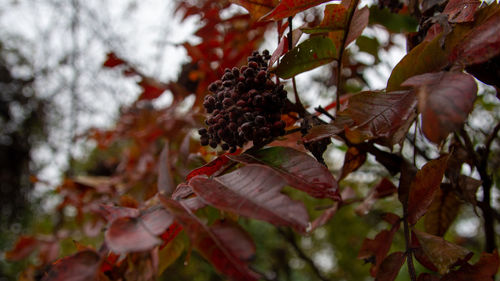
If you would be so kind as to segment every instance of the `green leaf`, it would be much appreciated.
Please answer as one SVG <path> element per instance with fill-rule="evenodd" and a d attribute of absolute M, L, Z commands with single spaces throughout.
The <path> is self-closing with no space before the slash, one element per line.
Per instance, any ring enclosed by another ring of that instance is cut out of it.
<path fill-rule="evenodd" d="M 324 37 L 314 37 L 304 41 L 286 54 L 283 58 L 280 64 L 276 69 L 276 72 L 279 77 L 286 79 L 291 78 L 296 75 L 313 69 L 319 66 L 332 62 L 336 57 L 336 49 L 331 39 Z"/>
<path fill-rule="evenodd" d="M 382 25 L 387 28 L 391 32 L 397 33 L 408 32 L 413 32 L 417 31 L 418 21 L 412 17 L 407 15 L 403 15 L 391 13 L 389 9 L 381 9 L 374 5 L 370 7 L 370 15 L 369 24 L 378 24 Z"/>

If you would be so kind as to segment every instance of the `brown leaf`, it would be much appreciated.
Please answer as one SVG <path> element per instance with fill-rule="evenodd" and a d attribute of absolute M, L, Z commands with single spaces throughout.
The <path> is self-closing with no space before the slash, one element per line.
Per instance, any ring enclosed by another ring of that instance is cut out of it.
<path fill-rule="evenodd" d="M 482 181 L 473 178 L 468 176 L 463 175 L 459 175 L 458 184 L 459 191 L 462 198 L 466 201 L 470 203 L 474 206 L 477 204 L 476 196 L 478 188 L 482 185 Z"/>
<path fill-rule="evenodd" d="M 344 178 L 349 174 L 352 172 L 356 171 L 357 169 L 363 165 L 366 160 L 367 155 L 365 151 L 360 151 L 355 147 L 349 147 L 349 148 L 345 155 L 344 162 L 341 174 L 339 178 L 339 181 Z"/>
<path fill-rule="evenodd" d="M 278 0 L 230 0 L 230 2 L 244 7 L 250 14 L 253 20 L 257 20 L 261 18 L 263 16 L 271 11 L 279 2 Z"/>
<path fill-rule="evenodd" d="M 461 201 L 457 198 L 455 194 L 449 190 L 444 191 L 441 189 L 439 189 L 432 202 L 424 218 L 424 224 L 426 232 L 430 234 L 443 237 L 446 232 L 457 216 L 461 205 L 462 205 Z"/>
<path fill-rule="evenodd" d="M 469 65 L 482 63 L 487 61 L 500 54 L 500 24 L 498 24 L 500 20 L 500 9 L 496 13 L 489 17 L 486 21 L 472 29 L 462 41 L 462 44 L 459 44 L 454 48 L 449 57 L 450 61 L 456 61 L 461 65 Z"/>
<path fill-rule="evenodd" d="M 474 20 L 474 13 L 481 3 L 477 0 L 450 0 L 447 4 L 445 8 L 442 13 L 448 15 L 448 21 L 452 23 L 470 22 Z"/>
<path fill-rule="evenodd" d="M 491 281 L 495 281 L 494 277 L 498 270 L 500 262 L 497 250 L 492 253 L 482 253 L 480 259 L 477 263 L 473 265 L 465 264 L 459 269 L 451 272 L 442 277 L 441 281 L 468 281 L 472 280 Z"/>
<path fill-rule="evenodd" d="M 43 276 L 42 281 L 98 281 L 99 268 L 101 260 L 100 256 L 95 252 L 91 250 L 85 250 L 64 258 L 60 259 L 53 264 L 48 273 Z"/>
<path fill-rule="evenodd" d="M 245 166 L 235 171 L 225 175 L 211 179 L 204 176 L 197 176 L 191 179 L 189 183 L 197 195 L 210 204 L 222 210 L 228 211 L 249 217 L 266 221 L 276 225 L 292 227 L 298 231 L 304 233 L 309 225 L 309 221 L 307 212 L 302 202 L 295 201 L 280 192 L 285 184 L 284 180 L 269 168 L 258 166 Z"/>
<path fill-rule="evenodd" d="M 356 9 L 354 13 L 349 30 L 346 41 L 345 42 L 344 48 L 346 47 L 360 36 L 365 28 L 368 24 L 369 20 L 369 11 L 368 6 L 366 6 L 361 9 L 357 9 L 358 8 L 354 7 Z"/>
<path fill-rule="evenodd" d="M 432 160 L 425 164 L 422 169 L 418 171 L 410 186 L 408 201 L 408 220 L 410 224 L 414 224 L 426 213 L 434 198 L 436 192 L 439 188 L 447 165 L 448 155 L 444 155 L 437 159 Z"/>
<path fill-rule="evenodd" d="M 449 242 L 440 237 L 428 234 L 414 229 L 413 232 L 416 236 L 423 250 L 426 255 L 430 260 L 437 268 L 439 273 L 443 274 L 447 273 L 452 266 L 459 262 L 465 261 L 469 259 L 473 254 L 468 250 L 455 244 Z"/>
<path fill-rule="evenodd" d="M 460 128 L 473 108 L 477 93 L 477 84 L 472 76 L 464 73 L 439 72 L 437 73 L 428 73 L 414 76 L 405 81 L 401 86 L 413 86 L 417 88 L 418 102 L 418 106 L 419 110 L 422 114 L 422 128 L 425 135 L 428 139 L 435 143 L 439 143 L 445 139 L 449 133 L 454 131 Z"/>
<path fill-rule="evenodd" d="M 391 281 L 395 280 L 400 270 L 406 259 L 405 253 L 401 252 L 394 252 L 385 258 L 383 262 L 382 262 L 375 278 L 375 281 Z"/>
<path fill-rule="evenodd" d="M 379 233 L 378 233 L 374 239 L 370 239 L 366 238 L 363 242 L 362 246 L 358 254 L 358 259 L 370 260 L 374 259 L 373 264 L 370 270 L 370 274 L 374 277 L 377 276 L 380 266 L 385 258 L 390 249 L 394 235 L 399 228 L 399 223 L 391 228 L 391 230 L 383 230 Z"/>
<path fill-rule="evenodd" d="M 359 142 L 368 139 L 382 139 L 390 145 L 399 143 L 403 140 L 409 125 L 414 121 L 417 102 L 413 91 L 399 91 L 397 92 L 384 93 L 376 92 L 365 92 L 352 96 L 348 101 L 346 112 L 355 122 L 355 126 L 348 128 L 352 132 L 358 132 L 360 136 Z"/>

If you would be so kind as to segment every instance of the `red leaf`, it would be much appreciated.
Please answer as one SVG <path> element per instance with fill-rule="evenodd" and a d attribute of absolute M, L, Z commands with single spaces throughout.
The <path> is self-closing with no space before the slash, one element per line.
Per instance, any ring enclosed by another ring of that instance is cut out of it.
<path fill-rule="evenodd" d="M 394 235 L 399 228 L 399 224 L 393 226 L 391 230 L 383 230 L 379 233 L 378 233 L 374 239 L 370 239 L 366 238 L 363 242 L 362 246 L 358 254 L 358 259 L 362 259 L 369 260 L 374 259 L 373 264 L 370 270 L 371 275 L 376 277 L 379 270 L 379 268 L 386 256 L 390 249 Z"/>
<path fill-rule="evenodd" d="M 436 266 L 432 263 L 423 250 L 416 236 L 417 235 L 412 234 L 411 239 L 411 248 L 413 249 L 413 253 L 415 257 L 421 265 L 432 271 L 437 272 L 438 270 Z"/>
<path fill-rule="evenodd" d="M 277 0 L 230 0 L 230 2 L 242 6 L 249 12 L 252 19 L 257 20 L 261 18 L 263 16 L 268 13 L 277 5 L 279 1 Z"/>
<path fill-rule="evenodd" d="M 330 171 L 324 166 L 318 162 L 312 157 L 305 153 L 286 147 L 272 147 L 270 148 L 262 149 L 252 154 L 244 154 L 237 156 L 230 156 L 231 159 L 247 164 L 252 165 L 264 166 L 272 169 L 284 178 L 288 184 L 293 187 L 303 191 L 316 198 L 329 198 L 335 200 L 341 200 L 338 191 L 338 185 Z"/>
<path fill-rule="evenodd" d="M 211 179 L 203 176 L 198 176 L 191 179 L 189 183 L 192 187 L 196 194 L 212 205 L 220 209 L 243 215 L 249 217 L 266 221 L 276 225 L 292 227 L 298 231 L 305 232 L 308 226 L 308 215 L 304 205 L 300 202 L 294 201 L 279 192 L 285 184 L 282 178 L 271 170 L 267 168 L 256 166 L 247 166 L 225 175 Z"/>
<path fill-rule="evenodd" d="M 452 52 L 449 58 L 451 62 L 457 60 L 457 63 L 464 65 L 479 64 L 487 61 L 500 54 L 500 12 L 497 12 L 483 23 L 477 27 L 473 28 L 462 40 L 462 44 L 458 44 Z"/>
<path fill-rule="evenodd" d="M 388 179 L 384 178 L 373 188 L 370 191 L 361 204 L 357 206 L 355 210 L 358 215 L 366 215 L 375 203 L 377 199 L 382 198 L 388 196 L 397 192 L 397 187 Z"/>
<path fill-rule="evenodd" d="M 189 173 L 186 177 L 186 181 L 188 181 L 195 176 L 200 175 L 205 175 L 210 176 L 220 170 L 223 166 L 227 164 L 230 160 L 227 156 L 227 154 L 222 154 L 224 155 L 221 155 L 215 159 L 199 168 L 195 169 Z"/>
<path fill-rule="evenodd" d="M 160 250 L 164 248 L 167 244 L 175 238 L 182 229 L 182 226 L 178 223 L 174 221 L 167 229 L 164 233 L 160 235 L 160 237 L 163 241 L 163 243 L 160 247 Z"/>
<path fill-rule="evenodd" d="M 360 140 L 381 138 L 391 145 L 401 142 L 404 138 L 409 127 L 416 116 L 415 111 L 417 102 L 413 91 L 398 91 L 389 93 L 369 92 L 364 92 L 353 96 L 348 100 L 347 109 L 345 113 L 355 121 L 356 126 L 348 128 L 349 130 L 358 132 L 363 136 Z"/>
<path fill-rule="evenodd" d="M 160 158 L 158 162 L 158 192 L 159 192 L 165 195 L 171 195 L 175 189 L 175 185 L 172 178 L 171 170 L 171 166 L 169 160 L 169 142 L 167 141 L 160 155 Z"/>
<path fill-rule="evenodd" d="M 413 86 L 417 88 L 419 110 L 422 114 L 422 125 L 425 136 L 430 140 L 438 144 L 447 137 L 449 133 L 460 128 L 470 112 L 472 111 L 478 88 L 474 78 L 470 75 L 463 73 L 437 72 L 439 73 L 428 73 L 414 76 L 405 81 L 401 86 Z"/>
<path fill-rule="evenodd" d="M 444 155 L 437 159 L 432 160 L 426 163 L 421 170 L 418 171 L 411 184 L 408 200 L 408 220 L 410 224 L 414 224 L 426 213 L 434 198 L 436 191 L 438 190 L 445 172 L 449 155 Z"/>
<path fill-rule="evenodd" d="M 456 195 L 450 190 L 443 191 L 442 189 L 439 189 L 430 206 L 427 213 L 424 218 L 424 224 L 426 232 L 430 234 L 443 237 L 446 232 L 457 216 L 462 203 Z"/>
<path fill-rule="evenodd" d="M 313 127 L 309 130 L 308 134 L 303 137 L 304 142 L 311 142 L 319 140 L 324 138 L 333 136 L 343 132 L 346 127 L 351 127 L 355 125 L 354 121 L 350 117 L 343 114 L 339 113 L 333 124 L 326 124 L 318 125 Z"/>
<path fill-rule="evenodd" d="M 269 67 L 270 67 L 284 54 L 288 52 L 288 41 L 287 37 L 284 37 L 280 42 L 278 46 L 274 52 L 273 52 L 271 57 L 269 61 Z"/>
<path fill-rule="evenodd" d="M 448 272 L 451 267 L 458 263 L 467 261 L 473 254 L 468 250 L 455 244 L 449 242 L 440 237 L 428 234 L 414 229 L 413 232 L 416 236 L 424 252 L 431 262 L 437 267 L 440 274 L 444 274 Z"/>
<path fill-rule="evenodd" d="M 344 47 L 346 47 L 352 42 L 360 36 L 368 24 L 369 20 L 369 11 L 368 6 L 366 6 L 361 9 L 357 9 L 355 6 L 355 10 L 351 23 L 347 37 Z"/>
<path fill-rule="evenodd" d="M 376 276 L 375 281 L 391 281 L 395 280 L 401 268 L 405 261 L 406 257 L 405 253 L 401 252 L 394 252 L 385 258 L 381 264 Z"/>
<path fill-rule="evenodd" d="M 273 20 L 275 21 L 292 16 L 302 11 L 306 10 L 310 8 L 318 5 L 322 3 L 330 1 L 331 0 L 281 0 L 279 4 L 271 11 L 267 14 L 263 16 L 260 20 Z"/>
<path fill-rule="evenodd" d="M 117 57 L 115 53 L 111 52 L 107 54 L 107 56 L 106 60 L 103 64 L 103 66 L 106 67 L 111 68 L 120 65 L 125 64 L 127 63 L 123 60 Z"/>
<path fill-rule="evenodd" d="M 35 238 L 31 236 L 20 236 L 17 241 L 14 248 L 11 250 L 5 253 L 5 259 L 11 261 L 19 261 L 24 259 L 29 256 L 32 252 L 36 250 L 40 244 L 39 243 L 38 239 Z"/>
<path fill-rule="evenodd" d="M 112 206 L 101 204 L 100 204 L 98 209 L 95 211 L 98 213 L 108 222 L 111 222 L 119 218 L 128 217 L 136 217 L 140 215 L 140 211 L 138 209 L 118 206 Z"/>
<path fill-rule="evenodd" d="M 42 281 L 97 281 L 98 279 L 99 270 L 101 259 L 97 253 L 91 250 L 85 250 L 59 260 L 54 263 L 53 264 L 49 272 L 43 276 Z"/>
<path fill-rule="evenodd" d="M 171 210 L 178 221 L 182 224 L 194 245 L 208 261 L 212 263 L 217 270 L 228 277 L 232 280 L 257 280 L 260 276 L 248 268 L 248 264 L 239 258 L 253 256 L 255 247 L 247 234 L 239 227 L 233 224 L 220 224 L 216 223 L 214 228 L 208 226 L 203 223 L 188 209 L 181 203 L 171 200 L 163 196 L 160 196 L 161 201 Z"/>
<path fill-rule="evenodd" d="M 160 208 L 155 207 L 148 210 L 141 215 L 140 219 L 142 220 L 142 224 L 148 229 L 151 234 L 155 235 L 159 235 L 163 233 L 173 222 L 173 217 L 166 209 Z"/>
<path fill-rule="evenodd" d="M 164 84 L 157 81 L 151 78 L 146 77 L 142 77 L 144 78 L 137 84 L 143 88 L 143 92 L 141 94 L 139 98 L 139 100 L 150 100 L 158 98 L 168 87 Z"/>
<path fill-rule="evenodd" d="M 452 23 L 470 22 L 474 20 L 474 13 L 481 3 L 480 1 L 476 0 L 450 0 L 447 4 L 445 8 L 442 13 L 448 15 L 448 21 Z"/>
<path fill-rule="evenodd" d="M 341 174 L 339 178 L 339 181 L 344 178 L 352 172 L 356 171 L 359 168 L 363 165 L 366 160 L 367 154 L 366 156 L 366 152 L 361 152 L 355 147 L 349 147 L 348 151 L 346 152 L 343 165 Z"/>
<path fill-rule="evenodd" d="M 311 223 L 311 232 L 317 228 L 322 226 L 324 225 L 334 216 L 338 209 L 338 202 L 335 202 L 332 207 L 331 207 L 327 209 L 318 217 Z"/>
<path fill-rule="evenodd" d="M 476 264 L 472 265 L 467 264 L 463 265 L 460 269 L 451 272 L 442 277 L 441 281 L 468 281 L 472 280 L 491 281 L 495 281 L 494 277 L 498 270 L 500 263 L 499 257 L 496 249 L 493 253 L 482 253 L 480 259 Z"/>
<path fill-rule="evenodd" d="M 135 218 L 129 217 L 123 217 L 113 221 L 105 233 L 105 239 L 106 243 L 111 250 L 116 253 L 124 253 L 148 250 L 157 245 L 161 244 L 161 240 L 155 236 L 161 234 L 173 223 L 173 216 L 163 208 L 154 208 L 148 210 L 139 217 Z"/>

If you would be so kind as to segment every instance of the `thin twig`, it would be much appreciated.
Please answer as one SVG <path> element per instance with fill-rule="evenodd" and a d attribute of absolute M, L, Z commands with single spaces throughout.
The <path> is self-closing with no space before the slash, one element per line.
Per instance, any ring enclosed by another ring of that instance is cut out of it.
<path fill-rule="evenodd" d="M 346 27 L 345 36 L 343 37 L 339 52 L 337 75 L 337 80 L 336 111 L 336 115 L 340 110 L 340 97 L 343 93 L 342 92 L 342 74 L 341 76 L 342 70 L 342 60 L 344 52 L 347 39 L 354 14 L 356 10 L 359 3 L 359 0 L 354 0 L 353 8 L 349 15 Z"/>
<path fill-rule="evenodd" d="M 278 231 L 294 249 L 299 257 L 303 260 L 308 264 L 319 279 L 325 281 L 330 280 L 325 277 L 322 274 L 319 269 L 315 264 L 313 260 L 305 254 L 301 248 L 298 245 L 292 232 L 287 232 L 284 230 L 278 227 Z"/>
<path fill-rule="evenodd" d="M 474 164 L 476 167 L 482 181 L 483 193 L 483 197 L 482 202 L 479 206 L 482 210 L 484 222 L 483 226 L 485 237 L 485 251 L 490 253 L 494 251 L 496 248 L 494 224 L 493 210 L 491 206 L 491 195 L 492 179 L 487 170 L 488 158 L 488 153 L 477 153 L 475 152 L 471 139 L 463 127 L 460 132 L 466 148 L 469 154 L 473 159 Z M 488 145 L 484 151 L 489 151 L 488 147 L 492 145 L 489 137 L 486 142 Z M 498 134 L 499 126 L 498 125 L 494 129 Z M 497 133 L 489 135 L 494 138 Z"/>
<path fill-rule="evenodd" d="M 326 110 L 321 106 L 318 106 L 318 107 L 314 109 L 319 113 L 323 114 L 328 117 L 329 117 L 333 122 L 336 118 L 332 115 Z"/>
<path fill-rule="evenodd" d="M 405 239 L 406 247 L 407 264 L 410 277 L 412 281 L 417 281 L 417 278 L 415 268 L 413 262 L 413 249 L 411 248 L 410 235 L 409 227 L 407 217 L 407 211 L 405 206 L 404 211 L 404 217 L 403 222 Z"/>

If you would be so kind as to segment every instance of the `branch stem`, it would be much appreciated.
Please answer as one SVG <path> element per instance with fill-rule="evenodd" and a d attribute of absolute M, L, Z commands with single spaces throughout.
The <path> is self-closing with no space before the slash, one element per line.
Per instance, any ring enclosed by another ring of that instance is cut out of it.
<path fill-rule="evenodd" d="M 417 281 L 417 278 L 415 268 L 413 262 L 413 250 L 411 247 L 410 233 L 409 226 L 407 218 L 407 211 L 405 206 L 404 211 L 405 213 L 403 222 L 405 239 L 406 247 L 407 264 L 410 277 L 411 281 Z"/>
<path fill-rule="evenodd" d="M 336 109 L 336 113 L 341 110 L 340 109 L 340 96 L 343 95 L 342 82 L 342 63 L 344 51 L 346 47 L 346 44 L 350 29 L 353 17 L 359 3 L 359 0 L 353 0 L 352 10 L 350 12 L 348 16 L 348 19 L 345 32 L 340 46 L 338 62 L 337 69 L 338 67 L 337 74 L 337 82 Z"/>

